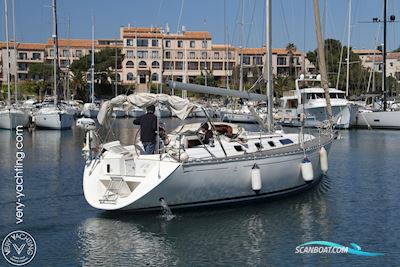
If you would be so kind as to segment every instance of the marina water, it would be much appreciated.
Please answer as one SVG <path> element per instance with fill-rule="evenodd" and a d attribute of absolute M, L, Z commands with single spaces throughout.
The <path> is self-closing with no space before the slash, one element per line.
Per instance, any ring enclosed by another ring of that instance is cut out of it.
<path fill-rule="evenodd" d="M 336 140 L 329 155 L 329 171 L 320 184 L 305 193 L 277 200 L 215 209 L 203 209 L 177 213 L 173 219 L 167 220 L 158 214 L 133 214 L 118 212 L 105 212 L 93 209 L 85 201 L 82 190 L 82 175 L 84 164 L 81 154 L 85 134 L 77 128 L 65 131 L 24 131 L 23 137 L 25 158 L 23 162 L 24 176 L 24 206 L 23 224 L 15 225 L 16 202 L 14 171 L 16 156 L 16 133 L 9 131 L 0 131 L 1 154 L 0 161 L 0 226 L 1 238 L 13 230 L 19 229 L 27 231 L 37 240 L 37 254 L 29 266 L 398 266 L 400 259 L 400 217 L 399 180 L 400 131 L 372 130 L 358 130 L 342 131 L 340 140 Z M 372 257 L 338 254 L 296 254 L 295 249 L 299 244 L 317 240 L 329 241 L 348 246 L 356 242 L 364 251 L 383 252 L 384 256 Z M 113 128 L 124 143 L 132 143 L 134 132 L 131 119 L 118 119 Z M 175 119 L 166 119 L 166 125 L 169 130 L 180 122 Z M 7 266 L 6 261 L 1 257 L 0 266 Z"/>

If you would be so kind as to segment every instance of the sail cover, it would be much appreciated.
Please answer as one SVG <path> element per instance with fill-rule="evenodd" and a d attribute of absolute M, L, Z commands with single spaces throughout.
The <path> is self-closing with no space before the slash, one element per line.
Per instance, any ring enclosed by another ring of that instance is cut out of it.
<path fill-rule="evenodd" d="M 139 94 L 132 94 L 128 96 L 122 95 L 117 96 L 110 100 L 104 102 L 101 107 L 99 112 L 97 118 L 100 124 L 104 126 L 107 126 L 111 120 L 112 116 L 113 107 L 121 105 L 126 102 L 138 107 L 143 108 L 153 105 L 157 106 L 158 103 L 164 104 L 171 110 L 172 114 L 177 116 L 181 120 L 185 119 L 194 109 L 198 108 L 198 106 L 192 103 L 187 99 L 184 99 L 177 96 L 172 96 L 164 94 L 137 93 Z"/>

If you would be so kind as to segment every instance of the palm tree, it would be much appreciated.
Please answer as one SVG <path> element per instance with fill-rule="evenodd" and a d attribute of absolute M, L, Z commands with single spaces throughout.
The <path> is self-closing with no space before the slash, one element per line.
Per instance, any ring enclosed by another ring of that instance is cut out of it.
<path fill-rule="evenodd" d="M 275 96 L 278 98 L 283 96 L 284 92 L 289 90 L 294 87 L 293 81 L 290 77 L 284 76 L 278 76 L 273 79 L 273 84 Z"/>
<path fill-rule="evenodd" d="M 288 43 L 286 47 L 287 53 L 288 51 L 289 61 L 289 75 L 292 79 L 294 74 L 293 69 L 293 56 L 294 54 L 297 50 L 297 48 L 294 43 Z"/>

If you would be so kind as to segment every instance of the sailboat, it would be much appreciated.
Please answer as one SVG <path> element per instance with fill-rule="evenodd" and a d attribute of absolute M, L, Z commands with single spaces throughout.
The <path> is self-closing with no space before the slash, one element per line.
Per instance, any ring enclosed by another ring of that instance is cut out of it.
<path fill-rule="evenodd" d="M 400 111 L 396 109 L 394 110 L 387 109 L 386 74 L 386 36 L 387 32 L 386 28 L 387 20 L 387 0 L 384 0 L 384 18 L 383 20 L 384 28 L 383 53 L 383 61 L 382 80 L 383 84 L 382 88 L 383 92 L 383 107 L 380 109 L 360 109 L 356 119 L 356 126 L 362 128 L 372 128 L 395 129 L 400 129 Z"/>
<path fill-rule="evenodd" d="M 268 91 L 269 112 L 268 130 L 254 132 L 250 132 L 235 124 L 220 122 L 214 123 L 208 117 L 207 122 L 214 135 L 207 144 L 199 131 L 200 123 L 190 123 L 179 126 L 163 140 L 159 140 L 157 154 L 145 155 L 140 144 L 124 146 L 119 140 L 97 145 L 94 121 L 78 120 L 77 125 L 86 130 L 86 143 L 83 150 L 86 156 L 86 163 L 83 176 L 83 187 L 85 199 L 93 207 L 103 210 L 126 210 L 139 212 L 151 210 L 160 210 L 160 203 L 166 203 L 172 209 L 231 204 L 281 196 L 305 190 L 319 182 L 327 169 L 327 152 L 331 147 L 333 136 L 330 127 L 316 135 L 295 133 L 289 134 L 274 129 L 272 121 L 272 74 L 270 66 L 268 72 Z M 198 107 L 186 99 L 167 95 L 138 94 L 126 96 L 121 95 L 103 104 L 98 117 L 100 125 L 107 125 L 112 112 L 112 107 L 126 101 L 133 105 L 141 107 L 162 103 L 169 107 L 173 114 L 183 120 Z M 170 81 L 170 87 L 182 90 L 186 90 L 230 96 L 237 96 L 252 100 L 265 99 L 263 95 L 217 88 L 213 88 Z M 271 67 L 270 0 L 266 0 L 267 14 L 267 35 L 268 63 Z"/>
<path fill-rule="evenodd" d="M 7 68 L 6 69 L 7 73 L 7 77 L 8 97 L 6 106 L 0 108 L 0 129 L 14 129 L 19 126 L 25 128 L 29 126 L 30 122 L 30 117 L 28 113 L 19 108 L 18 103 L 16 85 L 14 90 L 15 98 L 15 105 L 12 105 L 11 101 L 10 82 L 11 77 L 10 72 L 10 66 L 9 61 L 10 61 L 8 28 L 8 10 L 7 1 L 4 1 L 5 13 L 6 42 L 7 64 Z M 15 22 L 14 24 L 14 55 L 17 53 L 16 49 L 15 26 Z M 17 82 L 14 83 L 17 85 Z"/>
<path fill-rule="evenodd" d="M 74 122 L 74 115 L 67 111 L 64 105 L 60 102 L 59 102 L 57 90 L 57 82 L 58 52 L 57 21 L 56 4 L 56 0 L 53 0 L 52 6 L 53 14 L 53 48 L 54 52 L 53 63 L 53 103 L 43 105 L 39 110 L 35 112 L 33 118 L 37 128 L 41 128 L 58 130 L 71 128 Z"/>
<path fill-rule="evenodd" d="M 91 102 L 89 103 L 85 103 L 83 106 L 82 112 L 81 114 L 85 117 L 90 118 L 94 118 L 98 115 L 99 111 L 99 107 L 97 105 L 94 100 L 94 55 L 95 51 L 94 38 L 95 31 L 94 26 L 94 20 L 93 18 L 92 27 L 92 41 L 91 62 L 91 71 L 90 94 Z"/>

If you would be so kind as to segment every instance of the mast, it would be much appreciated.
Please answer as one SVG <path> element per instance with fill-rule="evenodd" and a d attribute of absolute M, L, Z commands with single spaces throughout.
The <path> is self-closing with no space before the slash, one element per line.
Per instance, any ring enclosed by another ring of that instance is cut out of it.
<path fill-rule="evenodd" d="M 273 133 L 273 98 L 272 75 L 272 46 L 271 41 L 272 43 L 271 21 L 271 0 L 266 0 L 266 37 L 266 58 L 264 67 L 265 73 L 264 74 L 266 78 L 267 84 L 268 109 L 268 129 L 269 133 Z"/>
<path fill-rule="evenodd" d="M 115 42 L 115 96 L 119 95 L 118 94 L 118 80 L 117 82 L 118 78 L 117 69 L 118 65 L 117 54 L 118 51 L 117 46 L 117 39 Z"/>
<path fill-rule="evenodd" d="M 229 47 L 228 42 L 229 44 L 228 38 L 228 34 L 226 22 L 226 0 L 224 0 L 224 42 L 226 46 L 225 56 L 224 59 L 226 83 L 226 88 L 229 89 L 229 56 L 228 58 L 229 52 Z"/>
<path fill-rule="evenodd" d="M 4 3 L 5 24 L 6 43 L 7 62 L 7 77 L 8 95 L 8 106 L 11 106 L 11 98 L 10 93 L 11 95 L 10 84 L 10 76 L 11 78 L 10 71 L 10 67 L 9 60 L 10 62 L 9 51 L 9 43 L 8 24 L 8 10 L 7 1 L 9 0 L 5 0 Z"/>
<path fill-rule="evenodd" d="M 18 106 L 18 82 L 17 63 L 17 58 L 16 39 L 16 35 L 15 12 L 15 0 L 12 0 L 12 6 L 13 24 L 13 30 L 14 48 L 14 62 L 15 69 L 14 84 L 14 88 L 15 102 Z"/>
<path fill-rule="evenodd" d="M 57 97 L 57 59 L 58 55 L 57 42 L 57 28 L 56 24 L 57 19 L 56 14 L 56 0 L 53 0 L 52 8 L 53 14 L 53 36 L 52 34 L 53 42 L 53 89 L 54 101 L 54 105 L 56 105 L 58 100 Z"/>
<path fill-rule="evenodd" d="M 92 16 L 92 45 L 91 62 L 91 103 L 94 103 L 94 59 L 95 61 L 94 55 L 95 51 L 94 50 L 94 44 L 95 29 L 94 22 L 94 16 Z"/>
<path fill-rule="evenodd" d="M 387 31 L 387 0 L 384 0 L 384 14 L 383 21 L 384 25 L 383 46 L 383 73 L 382 82 L 383 100 L 384 104 L 383 109 L 385 112 L 387 109 L 387 99 L 386 80 L 386 51 Z"/>
<path fill-rule="evenodd" d="M 239 91 L 243 92 L 243 38 L 244 32 L 243 34 L 244 22 L 244 0 L 241 0 L 241 21 L 240 26 L 241 24 L 240 41 L 240 76 Z"/>
<path fill-rule="evenodd" d="M 70 57 L 71 52 L 70 41 L 70 17 L 68 17 L 68 28 L 67 32 L 68 40 L 68 48 L 67 46 L 68 54 L 68 62 L 66 74 L 66 100 L 69 101 L 70 99 L 71 94 L 70 93 L 70 83 L 69 85 L 70 79 L 69 81 L 70 74 L 69 76 L 70 70 L 70 66 L 71 62 Z"/>
<path fill-rule="evenodd" d="M 328 79 L 325 60 L 324 44 L 321 30 L 321 26 L 318 0 L 313 0 L 314 5 L 315 21 L 316 29 L 316 33 L 318 49 L 318 57 L 320 69 L 321 77 L 321 84 L 324 90 L 327 107 L 327 111 L 328 119 L 330 123 L 330 126 L 332 126 L 332 109 L 330 99 L 329 90 Z"/>
<path fill-rule="evenodd" d="M 350 57 L 350 52 L 351 26 L 351 11 L 352 5 L 351 0 L 349 0 L 348 15 L 348 27 L 347 46 L 347 56 L 346 75 L 346 97 L 348 97 L 349 93 L 349 75 Z"/>

